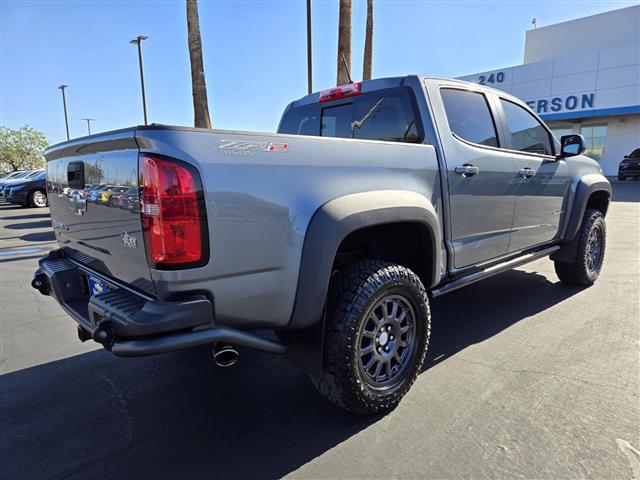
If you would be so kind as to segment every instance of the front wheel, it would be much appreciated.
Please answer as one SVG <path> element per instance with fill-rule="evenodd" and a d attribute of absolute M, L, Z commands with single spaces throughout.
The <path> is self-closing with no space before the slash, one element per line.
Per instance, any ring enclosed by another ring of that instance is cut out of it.
<path fill-rule="evenodd" d="M 555 261 L 555 271 L 559 278 L 562 282 L 570 285 L 585 286 L 589 286 L 593 284 L 599 276 L 603 264 L 606 244 L 606 226 L 603 215 L 600 211 L 592 209 L 588 209 L 585 213 L 578 235 L 578 245 L 575 259 L 570 263 Z"/>
<path fill-rule="evenodd" d="M 430 331 L 430 310 L 426 291 L 418 277 L 410 270 L 399 265 L 376 261 L 361 261 L 346 266 L 334 276 L 331 282 L 327 308 L 323 366 L 322 372 L 312 380 L 317 389 L 332 402 L 355 414 L 371 414 L 385 412 L 394 408 L 408 391 L 416 379 L 425 359 Z"/>
<path fill-rule="evenodd" d="M 34 207 L 39 208 L 45 208 L 48 204 L 46 193 L 40 190 L 36 190 L 31 194 L 29 203 Z"/>

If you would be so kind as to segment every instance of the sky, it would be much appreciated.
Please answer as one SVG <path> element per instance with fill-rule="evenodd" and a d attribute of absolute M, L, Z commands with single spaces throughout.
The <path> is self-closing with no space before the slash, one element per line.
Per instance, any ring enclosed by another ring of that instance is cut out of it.
<path fill-rule="evenodd" d="M 67 100 L 71 138 L 86 135 L 86 124 L 81 118 L 96 118 L 92 125 L 93 133 L 143 124 L 137 49 L 128 41 L 140 34 L 150 38 L 142 43 L 149 123 L 193 125 L 193 114 L 184 0 L 96 1 L 46 1 L 0 0 L 0 125 L 15 129 L 27 124 L 44 132 L 52 145 L 66 139 L 60 84 L 68 84 Z M 571 1 L 549 0 L 525 1 L 432 1 L 374 0 L 373 77 L 413 74 L 432 74 L 449 78 L 523 63 L 525 33 L 535 16 L 539 27 L 637 4 L 637 1 Z M 306 0 L 222 1 L 199 0 L 199 12 L 210 113 L 214 128 L 266 131 L 275 131 L 283 109 L 289 102 L 306 94 Z M 313 89 L 324 90 L 335 85 L 338 13 L 338 1 L 313 0 Z M 367 1 L 352 1 L 352 79 L 361 79 Z"/>

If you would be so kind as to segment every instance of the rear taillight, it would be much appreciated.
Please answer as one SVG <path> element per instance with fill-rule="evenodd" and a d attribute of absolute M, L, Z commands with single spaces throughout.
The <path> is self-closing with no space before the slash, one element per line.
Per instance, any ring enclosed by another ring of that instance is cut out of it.
<path fill-rule="evenodd" d="M 361 93 L 361 83 L 353 83 L 351 84 L 343 85 L 320 92 L 319 97 L 319 102 L 325 102 L 347 97 L 355 96 Z"/>
<path fill-rule="evenodd" d="M 197 171 L 185 163 L 162 157 L 143 154 L 140 158 L 140 207 L 147 258 L 150 266 L 160 268 L 182 268 L 201 265 L 206 261 L 206 217 L 201 185 Z"/>

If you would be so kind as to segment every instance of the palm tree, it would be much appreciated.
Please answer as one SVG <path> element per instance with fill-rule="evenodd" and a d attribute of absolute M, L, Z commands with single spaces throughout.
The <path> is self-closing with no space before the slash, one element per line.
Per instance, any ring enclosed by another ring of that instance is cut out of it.
<path fill-rule="evenodd" d="M 349 83 L 349 76 L 343 62 L 343 54 L 346 65 L 350 70 L 351 62 L 351 7 L 352 3 L 351 0 L 340 0 L 339 9 L 339 27 L 337 65 L 337 85 L 341 85 Z"/>
<path fill-rule="evenodd" d="M 201 35 L 200 34 L 197 0 L 186 0 L 189 51 L 191 67 L 192 89 L 194 108 L 194 126 L 204 128 L 212 128 L 208 107 L 207 94 L 204 69 L 203 65 Z"/>
<path fill-rule="evenodd" d="M 364 49 L 363 70 L 363 80 L 370 80 L 372 75 L 372 52 L 373 30 L 373 0 L 367 0 L 367 16 L 366 20 L 365 43 Z"/>

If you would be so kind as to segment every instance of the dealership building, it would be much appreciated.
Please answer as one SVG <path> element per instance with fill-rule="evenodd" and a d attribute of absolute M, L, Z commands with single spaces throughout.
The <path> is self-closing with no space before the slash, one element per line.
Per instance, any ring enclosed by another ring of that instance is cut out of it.
<path fill-rule="evenodd" d="M 587 148 L 586 154 L 599 161 L 606 175 L 617 176 L 618 164 L 624 157 L 640 146 L 640 5 L 638 5 L 548 26 L 533 29 L 526 32 L 524 64 L 516 66 L 468 75 L 459 78 L 500 89 L 524 100 L 549 126 L 557 137 L 572 133 L 580 133 L 585 137 Z"/>

